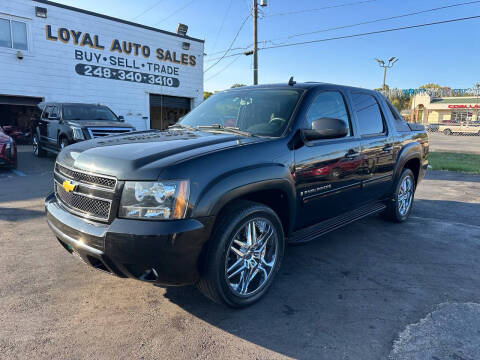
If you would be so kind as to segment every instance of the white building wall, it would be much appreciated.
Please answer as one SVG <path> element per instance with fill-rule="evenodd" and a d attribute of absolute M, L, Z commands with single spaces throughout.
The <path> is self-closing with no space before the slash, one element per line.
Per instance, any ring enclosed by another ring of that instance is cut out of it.
<path fill-rule="evenodd" d="M 0 95 L 31 96 L 43 98 L 47 101 L 100 103 L 107 105 L 118 115 L 123 115 L 125 119 L 140 130 L 149 127 L 149 93 L 192 98 L 192 108 L 203 100 L 203 54 L 204 50 L 202 42 L 163 33 L 31 0 L 1 0 L 0 5 L 0 18 L 22 21 L 27 23 L 29 50 L 21 52 L 25 55 L 22 61 L 16 57 L 17 50 L 0 47 Z M 97 65 L 127 72 L 134 70 L 121 66 L 112 66 L 110 56 L 127 59 L 131 65 L 135 61 L 139 69 L 133 71 L 155 75 L 163 74 L 148 70 L 148 62 L 178 68 L 178 75 L 164 75 L 178 78 L 180 87 L 172 87 L 80 75 L 75 70 L 76 64 Z M 47 40 L 46 25 L 51 27 L 52 36 L 58 36 L 57 29 L 64 28 L 89 34 L 92 40 L 96 34 L 99 40 L 99 44 L 105 46 L 104 50 L 95 49 L 88 46 L 75 45 L 71 33 L 69 43 Z M 113 39 L 149 46 L 151 53 L 149 57 L 121 54 L 110 49 Z M 182 53 L 195 57 L 195 65 L 187 65 L 156 59 L 156 48 L 176 52 L 178 60 Z M 75 59 L 75 50 L 95 54 L 101 58 L 98 62 L 94 59 L 90 62 Z M 47 8 L 47 19 L 35 16 L 35 6 Z M 182 50 L 182 42 L 190 43 L 190 50 Z"/>

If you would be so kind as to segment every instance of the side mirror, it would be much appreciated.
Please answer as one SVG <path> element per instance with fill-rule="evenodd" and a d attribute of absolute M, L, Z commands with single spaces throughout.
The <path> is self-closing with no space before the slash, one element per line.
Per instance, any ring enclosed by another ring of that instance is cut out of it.
<path fill-rule="evenodd" d="M 347 136 L 349 131 L 347 123 L 343 120 L 334 118 L 320 118 L 312 122 L 312 129 L 307 129 L 303 130 L 303 135 L 306 140 L 333 139 L 336 138 L 341 138 Z"/>
<path fill-rule="evenodd" d="M 125 120 L 124 116 L 118 116 L 119 121 L 121 122 L 125 122 Z"/>

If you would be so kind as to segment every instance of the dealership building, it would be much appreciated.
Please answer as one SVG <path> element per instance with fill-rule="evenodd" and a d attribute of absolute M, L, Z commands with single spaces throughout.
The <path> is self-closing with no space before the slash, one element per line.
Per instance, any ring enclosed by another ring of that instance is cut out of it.
<path fill-rule="evenodd" d="M 106 104 L 117 114 L 140 130 L 152 128 L 163 129 L 172 124 L 203 100 L 203 63 L 204 41 L 186 35 L 187 27 L 181 25 L 175 33 L 44 0 L 3 0 L 0 5 L 0 125 L 16 125 L 20 119 L 26 119 L 32 114 L 31 110 L 41 101 Z"/>
<path fill-rule="evenodd" d="M 417 94 L 413 99 L 411 105 L 411 110 L 409 113 L 412 123 L 414 121 L 421 123 L 439 124 L 447 122 L 451 122 L 456 123 L 478 121 L 480 120 L 479 115 L 480 105 L 479 100 L 480 98 L 475 96 L 449 97 L 435 97 L 428 94 Z"/>

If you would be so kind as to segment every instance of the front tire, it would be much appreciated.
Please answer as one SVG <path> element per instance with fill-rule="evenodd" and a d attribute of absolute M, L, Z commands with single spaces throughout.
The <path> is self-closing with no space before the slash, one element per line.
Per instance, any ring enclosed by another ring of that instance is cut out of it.
<path fill-rule="evenodd" d="M 196 286 L 206 296 L 215 302 L 225 304 L 231 307 L 238 308 L 249 306 L 257 301 L 265 295 L 272 283 L 280 267 L 284 255 L 285 243 L 281 221 L 272 209 L 264 205 L 248 201 L 238 201 L 227 208 L 215 228 L 207 251 L 204 271 L 201 279 Z"/>
<path fill-rule="evenodd" d="M 449 129 L 445 129 L 443 132 L 443 134 L 448 136 L 452 135 L 452 131 Z"/>
<path fill-rule="evenodd" d="M 386 219 L 398 223 L 406 221 L 410 214 L 413 206 L 414 196 L 416 186 L 415 181 L 415 177 L 411 169 L 404 169 L 396 185 L 392 200 L 390 201 L 384 214 Z"/>
<path fill-rule="evenodd" d="M 59 144 L 60 150 L 62 150 L 69 145 L 69 143 L 67 139 L 63 137 L 62 139 L 61 137 Z"/>
<path fill-rule="evenodd" d="M 35 134 L 34 133 L 32 141 L 33 147 L 33 152 L 36 157 L 44 157 L 46 156 L 46 152 L 45 151 L 42 147 L 38 136 L 39 135 Z"/>

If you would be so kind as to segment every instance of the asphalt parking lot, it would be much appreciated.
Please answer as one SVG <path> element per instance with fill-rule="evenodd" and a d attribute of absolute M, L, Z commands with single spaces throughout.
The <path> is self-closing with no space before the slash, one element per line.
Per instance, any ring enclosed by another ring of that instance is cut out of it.
<path fill-rule="evenodd" d="M 42 200 L 52 187 L 51 169 L 55 158 L 34 159 L 29 148 L 20 147 L 18 173 L 0 171 L 0 325 L 0 355 L 7 359 L 87 358 L 204 359 L 266 359 L 289 358 L 314 359 L 479 359 L 480 346 L 480 176 L 431 171 L 418 189 L 412 216 L 406 224 L 385 223 L 380 217 L 370 217 L 302 246 L 289 247 L 283 266 L 269 294 L 258 304 L 238 312 L 209 302 L 192 287 L 164 289 L 136 281 L 120 279 L 92 270 L 72 257 L 56 242 L 45 221 Z"/>
<path fill-rule="evenodd" d="M 430 147 L 431 151 L 448 152 L 469 153 L 476 154 L 480 154 L 480 136 L 466 135 L 462 135 L 456 134 L 448 136 L 441 133 L 429 133 Z"/>

